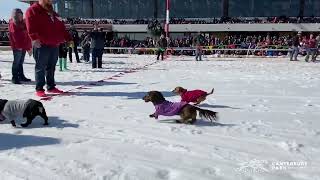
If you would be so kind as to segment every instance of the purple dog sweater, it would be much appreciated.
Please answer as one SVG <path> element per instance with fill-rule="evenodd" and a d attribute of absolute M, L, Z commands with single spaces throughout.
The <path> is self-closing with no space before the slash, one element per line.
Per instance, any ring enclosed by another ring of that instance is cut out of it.
<path fill-rule="evenodd" d="M 163 103 L 155 105 L 156 113 L 155 111 L 154 115 L 157 120 L 159 115 L 167 116 L 171 116 L 178 115 L 181 110 L 184 106 L 188 104 L 187 102 L 176 102 L 164 101 Z"/>

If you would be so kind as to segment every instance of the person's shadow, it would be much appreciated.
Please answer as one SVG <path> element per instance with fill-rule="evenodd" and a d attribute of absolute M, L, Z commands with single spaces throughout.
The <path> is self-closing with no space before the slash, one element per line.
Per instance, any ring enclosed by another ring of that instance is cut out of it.
<path fill-rule="evenodd" d="M 86 96 L 90 97 L 94 96 L 99 97 L 123 97 L 129 99 L 141 99 L 149 92 L 76 92 L 72 95 L 79 96 Z M 167 91 L 163 91 L 161 92 L 167 99 L 167 97 L 171 97 L 175 95 L 171 92 Z"/>
<path fill-rule="evenodd" d="M 42 146 L 58 144 L 62 141 L 61 140 L 56 138 L 46 137 L 37 136 L 29 135 L 18 135 L 14 134 L 0 133 L 0 152 L 4 150 L 8 150 L 16 148 L 16 149 L 21 148 L 35 146 Z"/>
<path fill-rule="evenodd" d="M 100 82 L 96 81 L 69 81 L 65 82 L 58 82 L 55 84 L 64 86 L 68 85 L 69 86 L 80 86 L 84 85 L 89 86 L 104 86 L 106 85 L 111 86 L 130 85 L 134 85 L 138 83 L 131 83 L 111 81 L 98 81 Z"/>

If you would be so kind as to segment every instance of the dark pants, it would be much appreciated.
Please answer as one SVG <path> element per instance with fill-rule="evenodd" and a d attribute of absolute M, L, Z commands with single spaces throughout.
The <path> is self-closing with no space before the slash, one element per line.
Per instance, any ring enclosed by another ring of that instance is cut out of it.
<path fill-rule="evenodd" d="M 26 52 L 25 50 L 13 50 L 14 62 L 13 60 L 12 69 L 12 78 L 16 80 L 18 80 L 25 77 L 24 73 L 23 66 L 24 61 Z"/>
<path fill-rule="evenodd" d="M 164 51 L 162 50 L 158 50 L 157 55 L 157 60 L 159 60 L 161 54 L 161 60 L 165 59 L 164 58 Z"/>
<path fill-rule="evenodd" d="M 102 68 L 102 63 L 103 49 L 94 49 L 96 48 L 92 49 L 92 68 Z"/>
<path fill-rule="evenodd" d="M 196 61 L 202 61 L 202 48 L 198 48 L 197 46 L 195 53 L 196 57 Z"/>
<path fill-rule="evenodd" d="M 56 87 L 54 75 L 55 77 L 55 70 L 56 64 L 58 60 L 59 51 L 58 47 L 51 47 L 42 45 L 42 47 L 40 48 L 34 48 L 33 53 L 34 58 L 36 62 L 35 69 L 36 90 L 38 91 L 40 90 L 44 90 L 43 88 L 47 81 L 47 89 L 50 90 Z"/>
<path fill-rule="evenodd" d="M 90 48 L 83 48 L 83 56 L 85 61 L 88 62 L 90 59 Z"/>
<path fill-rule="evenodd" d="M 59 46 L 59 58 L 67 58 L 68 48 L 62 47 L 64 46 Z"/>
<path fill-rule="evenodd" d="M 72 61 L 72 51 L 74 51 L 76 57 L 76 61 L 79 62 L 79 57 L 78 53 L 77 44 L 75 44 L 73 48 L 71 47 L 69 47 L 69 59 L 71 63 Z"/>

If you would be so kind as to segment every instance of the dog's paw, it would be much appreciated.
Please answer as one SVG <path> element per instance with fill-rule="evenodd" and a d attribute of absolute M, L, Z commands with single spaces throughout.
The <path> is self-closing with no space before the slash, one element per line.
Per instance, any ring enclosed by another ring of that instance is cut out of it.
<path fill-rule="evenodd" d="M 23 127 L 28 127 L 28 125 L 26 124 L 20 124 L 22 128 Z"/>
<path fill-rule="evenodd" d="M 178 120 L 174 121 L 179 124 L 183 123 L 182 122 Z"/>
<path fill-rule="evenodd" d="M 49 125 L 49 123 L 45 123 L 42 125 L 47 126 Z"/>

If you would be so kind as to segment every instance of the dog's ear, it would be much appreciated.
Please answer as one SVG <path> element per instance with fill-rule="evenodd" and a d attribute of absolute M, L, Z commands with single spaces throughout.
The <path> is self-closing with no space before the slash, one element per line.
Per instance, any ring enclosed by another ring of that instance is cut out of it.
<path fill-rule="evenodd" d="M 149 91 L 149 96 L 151 100 L 151 102 L 153 102 L 155 104 L 159 104 L 163 102 L 164 100 L 165 102 L 165 99 L 161 92 L 155 91 L 151 91 L 150 93 Z"/>

